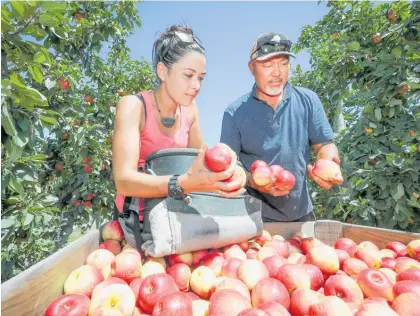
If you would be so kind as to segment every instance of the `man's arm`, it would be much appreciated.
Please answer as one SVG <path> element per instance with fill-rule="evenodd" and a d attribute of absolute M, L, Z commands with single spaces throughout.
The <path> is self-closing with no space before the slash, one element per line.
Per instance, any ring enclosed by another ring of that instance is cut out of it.
<path fill-rule="evenodd" d="M 326 159 L 335 161 L 336 163 L 340 164 L 339 152 L 337 147 L 332 141 L 328 141 L 328 142 L 320 144 L 316 144 L 311 147 L 314 151 L 316 155 L 316 160 L 322 159 Z"/>

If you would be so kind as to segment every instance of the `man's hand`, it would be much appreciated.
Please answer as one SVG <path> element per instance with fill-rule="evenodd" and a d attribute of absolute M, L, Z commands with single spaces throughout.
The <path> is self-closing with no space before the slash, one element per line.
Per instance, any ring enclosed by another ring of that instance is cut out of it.
<path fill-rule="evenodd" d="M 307 164 L 307 171 L 310 176 L 314 182 L 315 182 L 323 188 L 327 190 L 331 189 L 334 185 L 339 185 L 343 183 L 344 182 L 340 169 L 339 173 L 332 178 L 327 181 L 320 178 L 313 174 L 313 166 L 309 164 L 308 166 Z M 333 161 L 339 165 L 340 163 L 339 158 L 335 157 L 331 159 Z"/>
<path fill-rule="evenodd" d="M 288 195 L 290 191 L 283 191 L 276 188 L 274 182 L 275 184 L 275 179 L 272 179 L 272 182 L 264 186 L 260 186 L 255 183 L 253 179 L 252 175 L 248 174 L 248 184 L 253 188 L 261 192 L 267 193 L 272 195 L 276 197 Z"/>

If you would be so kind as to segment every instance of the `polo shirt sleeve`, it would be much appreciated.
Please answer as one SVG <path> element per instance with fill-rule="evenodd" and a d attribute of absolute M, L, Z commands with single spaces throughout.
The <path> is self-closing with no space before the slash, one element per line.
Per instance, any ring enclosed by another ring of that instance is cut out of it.
<path fill-rule="evenodd" d="M 308 126 L 309 138 L 310 145 L 320 144 L 329 141 L 333 141 L 334 137 L 333 131 L 331 125 L 330 125 L 326 116 L 325 111 L 319 98 L 315 92 L 312 96 L 311 108 L 311 112 L 309 116 L 309 122 Z"/>
<path fill-rule="evenodd" d="M 233 149 L 238 156 L 241 149 L 241 144 L 240 133 L 235 123 L 234 123 L 232 115 L 229 112 L 225 111 L 223 116 L 221 132 L 220 142 L 225 144 L 231 147 L 232 151 Z"/>

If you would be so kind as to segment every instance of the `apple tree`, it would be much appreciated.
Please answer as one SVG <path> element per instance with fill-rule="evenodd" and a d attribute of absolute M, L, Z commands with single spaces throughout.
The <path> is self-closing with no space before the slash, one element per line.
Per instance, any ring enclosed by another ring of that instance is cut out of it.
<path fill-rule="evenodd" d="M 294 48 L 296 52 L 306 49 L 310 53 L 311 71 L 303 72 L 298 66 L 293 76 L 293 83 L 310 88 L 317 92 L 325 107 L 327 115 L 335 130 L 336 140 L 342 159 L 342 165 L 346 182 L 341 186 L 327 192 L 313 184 L 312 189 L 318 215 L 324 218 L 335 219 L 366 225 L 405 230 L 420 231 L 420 144 L 420 106 L 419 94 L 420 86 L 420 2 L 402 2 L 389 3 L 330 1 L 327 5 L 331 10 L 313 26 L 306 26 Z"/>
<path fill-rule="evenodd" d="M 125 38 L 141 25 L 135 2 L 73 1 L 69 2 L 49 1 L 14 1 L 2 3 L 2 98 L 1 111 L 2 145 L 1 149 L 2 187 L 2 212 L 1 216 L 2 248 L 2 281 L 24 270 L 82 234 L 85 230 L 111 216 L 113 209 L 112 201 L 114 192 L 111 170 L 111 149 L 113 116 L 116 103 L 122 94 L 134 92 L 153 87 L 153 74 L 147 62 L 130 60 Z"/>

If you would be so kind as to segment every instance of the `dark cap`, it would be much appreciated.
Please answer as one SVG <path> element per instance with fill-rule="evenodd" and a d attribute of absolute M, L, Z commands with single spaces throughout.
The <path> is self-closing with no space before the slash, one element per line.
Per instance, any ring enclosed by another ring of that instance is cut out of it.
<path fill-rule="evenodd" d="M 258 36 L 253 45 L 251 53 L 251 60 L 255 59 L 258 60 L 265 60 L 274 56 L 283 55 L 288 55 L 293 57 L 297 57 L 292 53 L 290 52 L 291 50 L 292 43 L 284 34 L 276 32 L 267 32 Z"/>

